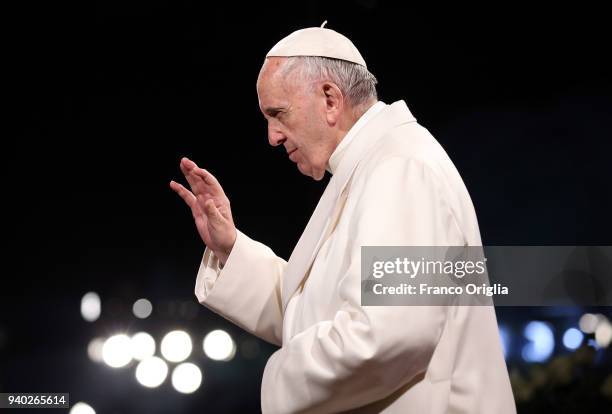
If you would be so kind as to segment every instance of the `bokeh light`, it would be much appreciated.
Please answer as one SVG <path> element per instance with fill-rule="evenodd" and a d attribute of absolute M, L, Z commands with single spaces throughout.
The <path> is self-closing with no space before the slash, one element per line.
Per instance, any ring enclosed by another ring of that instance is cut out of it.
<path fill-rule="evenodd" d="M 168 361 L 175 362 L 180 362 L 188 358 L 192 350 L 192 342 L 190 336 L 185 331 L 175 330 L 165 335 L 161 343 L 161 353 Z"/>
<path fill-rule="evenodd" d="M 548 324 L 540 321 L 532 321 L 525 326 L 524 335 L 529 342 L 523 347 L 521 355 L 526 362 L 542 362 L 547 360 L 553 352 L 555 346 L 554 335 L 552 330 Z"/>
<path fill-rule="evenodd" d="M 507 359 L 509 353 L 510 345 L 510 332 L 505 326 L 501 325 L 499 327 L 500 340 L 501 340 L 503 354 L 505 359 Z"/>
<path fill-rule="evenodd" d="M 579 348 L 583 341 L 584 337 L 583 333 L 578 329 L 574 328 L 570 328 L 565 331 L 562 340 L 564 345 L 567 349 L 572 350 Z"/>
<path fill-rule="evenodd" d="M 156 347 L 155 341 L 153 337 L 149 334 L 145 332 L 138 332 L 131 337 L 131 349 L 132 357 L 137 360 L 143 360 L 154 355 Z"/>
<path fill-rule="evenodd" d="M 597 343 L 600 347 L 605 348 L 609 346 L 612 340 L 612 326 L 608 320 L 605 319 L 599 323 L 596 329 L 595 334 L 595 339 Z"/>
<path fill-rule="evenodd" d="M 222 330 L 215 330 L 207 334 L 203 342 L 203 349 L 206 355 L 213 360 L 224 361 L 229 361 L 235 356 L 236 346 L 230 335 L 226 332 Z"/>
<path fill-rule="evenodd" d="M 72 406 L 69 412 L 69 414 L 95 414 L 95 410 L 89 405 L 86 403 L 82 402 L 78 402 Z"/>
<path fill-rule="evenodd" d="M 88 292 L 83 296 L 81 300 L 81 304 L 80 308 L 82 317 L 88 322 L 92 322 L 98 319 L 101 313 L 101 302 L 100 298 L 98 294 L 94 292 Z"/>
<path fill-rule="evenodd" d="M 154 388 L 160 386 L 166 378 L 168 374 L 168 364 L 160 358 L 152 356 L 143 360 L 137 366 L 135 375 L 138 382 L 142 385 L 149 388 Z"/>
<path fill-rule="evenodd" d="M 198 366 L 192 363 L 181 363 L 173 371 L 171 381 L 174 388 L 178 391 L 185 394 L 192 393 L 200 387 L 202 380 L 202 373 Z"/>
<path fill-rule="evenodd" d="M 136 301 L 133 305 L 132 310 L 134 315 L 140 319 L 144 319 L 150 316 L 152 312 L 153 307 L 151 302 L 145 298 L 141 298 Z"/>
<path fill-rule="evenodd" d="M 87 348 L 87 352 L 90 359 L 94 362 L 98 363 L 103 362 L 103 347 L 105 342 L 104 338 L 96 337 L 90 341 Z"/>
<path fill-rule="evenodd" d="M 131 339 L 126 335 L 121 334 L 112 336 L 106 340 L 103 346 L 102 353 L 104 362 L 111 367 L 118 368 L 125 366 L 132 360 L 131 345 Z"/>
<path fill-rule="evenodd" d="M 579 323 L 579 328 L 585 333 L 590 334 L 594 333 L 600 318 L 596 315 L 590 313 L 586 313 L 580 318 Z"/>

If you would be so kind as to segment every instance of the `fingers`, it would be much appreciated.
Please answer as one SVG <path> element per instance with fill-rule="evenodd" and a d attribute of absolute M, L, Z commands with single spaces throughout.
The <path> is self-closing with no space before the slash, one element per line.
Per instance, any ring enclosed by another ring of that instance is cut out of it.
<path fill-rule="evenodd" d="M 212 199 L 204 201 L 200 198 L 198 199 L 203 207 L 203 210 L 208 219 L 209 223 L 216 229 L 219 230 L 225 224 L 227 220 L 221 213 L 217 207 Z"/>
<path fill-rule="evenodd" d="M 196 196 L 182 185 L 174 181 L 171 181 L 170 184 L 171 189 L 177 193 L 185 202 L 192 210 L 198 206 Z"/>
<path fill-rule="evenodd" d="M 198 167 L 196 163 L 185 157 L 181 159 L 180 167 L 195 194 L 198 195 L 207 193 L 213 196 L 225 196 L 223 189 L 217 179 L 207 171 Z"/>
<path fill-rule="evenodd" d="M 224 194 L 222 187 L 216 178 L 208 171 L 204 169 L 198 168 L 193 172 L 203 179 L 206 184 L 210 186 L 210 188 L 214 190 L 215 193 L 220 194 Z"/>
<path fill-rule="evenodd" d="M 192 191 L 195 195 L 202 194 L 205 190 L 206 185 L 203 179 L 193 172 L 198 169 L 196 164 L 187 158 L 183 158 L 180 163 L 180 168 L 182 172 L 187 180 Z"/>

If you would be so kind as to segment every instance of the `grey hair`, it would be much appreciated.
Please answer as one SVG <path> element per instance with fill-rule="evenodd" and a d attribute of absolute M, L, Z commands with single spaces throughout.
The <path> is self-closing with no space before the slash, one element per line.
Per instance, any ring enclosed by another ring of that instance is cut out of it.
<path fill-rule="evenodd" d="M 369 72 L 364 66 L 343 60 L 331 58 L 310 56 L 297 56 L 288 58 L 281 70 L 281 74 L 286 77 L 291 72 L 297 69 L 296 75 L 298 76 L 300 81 L 313 81 L 328 80 L 336 84 L 350 105 L 354 108 L 358 108 L 372 99 L 377 99 L 377 93 L 376 86 L 378 82 L 374 75 Z"/>

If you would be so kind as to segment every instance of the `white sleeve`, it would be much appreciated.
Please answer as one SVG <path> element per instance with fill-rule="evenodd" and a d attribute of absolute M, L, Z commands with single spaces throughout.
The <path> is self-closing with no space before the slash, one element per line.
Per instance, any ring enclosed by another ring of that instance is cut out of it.
<path fill-rule="evenodd" d="M 206 249 L 196 278 L 195 295 L 200 303 L 251 333 L 273 344 L 280 345 L 282 338 L 282 321 L 281 280 L 287 263 L 266 246 L 251 239 L 238 230 L 236 241 L 224 267 L 220 269 L 218 259 L 210 249 Z"/>

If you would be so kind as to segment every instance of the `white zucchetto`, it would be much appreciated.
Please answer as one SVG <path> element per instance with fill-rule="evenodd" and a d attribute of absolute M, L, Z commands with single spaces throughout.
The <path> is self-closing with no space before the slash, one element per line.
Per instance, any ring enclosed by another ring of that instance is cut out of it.
<path fill-rule="evenodd" d="M 326 21 L 319 27 L 313 27 L 297 30 L 281 40 L 267 53 L 266 57 L 316 56 L 322 57 L 333 58 L 347 61 L 367 67 L 366 63 L 358 50 L 355 46 L 348 38 L 337 32 L 323 27 L 328 22 Z"/>

